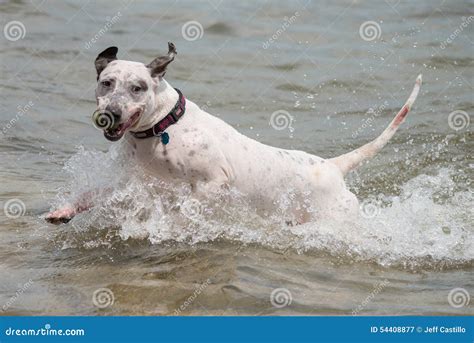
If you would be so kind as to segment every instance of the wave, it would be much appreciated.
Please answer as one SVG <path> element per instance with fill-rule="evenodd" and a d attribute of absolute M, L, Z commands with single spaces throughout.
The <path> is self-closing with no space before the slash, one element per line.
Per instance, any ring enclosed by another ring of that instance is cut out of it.
<path fill-rule="evenodd" d="M 64 244 L 64 248 L 77 247 L 84 248 L 102 246 L 112 246 L 119 241 L 134 239 L 145 240 L 155 245 L 175 243 L 193 245 L 223 240 L 245 245 L 255 244 L 283 252 L 290 250 L 307 254 L 323 254 L 333 256 L 335 261 L 346 263 L 362 261 L 372 262 L 387 267 L 398 267 L 410 269 L 434 269 L 456 268 L 474 264 L 474 244 L 472 228 L 473 216 L 473 192 L 455 186 L 456 170 L 448 168 L 441 168 L 431 175 L 423 174 L 417 175 L 401 186 L 399 195 L 370 195 L 361 200 L 361 215 L 356 221 L 344 222 L 319 221 L 289 227 L 281 213 L 291 200 L 290 194 L 281 194 L 278 207 L 274 213 L 264 217 L 248 204 L 244 196 L 233 190 L 218 195 L 217 199 L 196 199 L 189 185 L 177 183 L 169 184 L 146 175 L 132 161 L 121 155 L 120 142 L 107 152 L 87 151 L 82 148 L 63 167 L 70 181 L 58 191 L 55 207 L 67 202 L 84 192 L 93 189 L 100 189 L 92 196 L 96 207 L 79 215 L 68 224 L 77 235 L 94 232 L 106 232 L 95 245 L 90 238 L 68 240 Z M 353 177 L 351 182 L 364 182 Z"/>

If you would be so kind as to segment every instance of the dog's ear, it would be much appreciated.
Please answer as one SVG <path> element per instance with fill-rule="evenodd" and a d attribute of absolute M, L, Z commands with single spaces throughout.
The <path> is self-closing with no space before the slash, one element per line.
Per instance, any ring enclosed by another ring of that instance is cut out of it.
<path fill-rule="evenodd" d="M 118 48 L 116 47 L 109 47 L 98 55 L 95 61 L 95 65 L 97 72 L 97 79 L 98 79 L 101 72 L 105 69 L 108 64 L 109 63 L 114 60 L 117 60 L 117 56 Z"/>
<path fill-rule="evenodd" d="M 157 76 L 161 77 L 165 76 L 166 68 L 170 62 L 171 63 L 174 59 L 174 58 L 177 53 L 175 45 L 172 42 L 168 42 L 168 53 L 167 55 L 158 57 L 155 59 L 149 64 L 147 66 L 149 69 L 152 77 L 156 77 Z"/>

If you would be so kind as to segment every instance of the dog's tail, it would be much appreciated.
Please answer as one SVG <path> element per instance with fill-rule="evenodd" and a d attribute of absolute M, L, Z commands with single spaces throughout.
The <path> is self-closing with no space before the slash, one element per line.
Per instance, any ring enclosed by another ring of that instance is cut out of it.
<path fill-rule="evenodd" d="M 329 160 L 338 166 L 338 167 L 344 175 L 358 166 L 364 161 L 371 158 L 383 148 L 395 133 L 400 125 L 404 120 L 416 99 L 420 89 L 422 81 L 422 76 L 421 74 L 417 77 L 415 85 L 410 96 L 405 104 L 395 117 L 387 128 L 374 140 L 357 149 Z"/>

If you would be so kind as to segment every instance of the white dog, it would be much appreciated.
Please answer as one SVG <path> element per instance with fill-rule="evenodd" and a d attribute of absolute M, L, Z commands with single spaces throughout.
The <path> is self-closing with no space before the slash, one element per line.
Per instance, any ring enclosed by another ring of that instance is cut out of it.
<path fill-rule="evenodd" d="M 408 100 L 384 132 L 373 141 L 349 153 L 330 159 L 321 158 L 302 151 L 287 150 L 265 145 L 243 135 L 220 119 L 204 111 L 167 83 L 163 77 L 167 67 L 174 59 L 176 52 L 174 45 L 170 42 L 168 54 L 157 58 L 149 64 L 116 59 L 117 47 L 111 47 L 99 54 L 95 62 L 98 84 L 96 91 L 97 109 L 95 116 L 96 123 L 104 127 L 104 135 L 108 140 L 115 141 L 124 137 L 137 161 L 160 180 L 179 180 L 190 183 L 197 197 L 206 197 L 223 188 L 233 186 L 264 212 L 275 210 L 280 193 L 290 191 L 293 195 L 294 206 L 288 210 L 288 217 L 299 223 L 324 217 L 345 218 L 358 213 L 358 201 L 345 185 L 344 176 L 363 161 L 373 156 L 389 141 L 405 118 L 417 96 L 421 85 L 421 74 L 416 80 L 415 86 Z M 91 207 L 86 194 L 75 203 L 48 214 L 47 220 L 54 223 L 66 222 L 76 214 Z"/>

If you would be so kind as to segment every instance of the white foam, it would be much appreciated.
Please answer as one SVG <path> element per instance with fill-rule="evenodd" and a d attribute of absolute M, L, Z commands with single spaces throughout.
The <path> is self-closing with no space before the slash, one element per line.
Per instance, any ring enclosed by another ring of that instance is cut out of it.
<path fill-rule="evenodd" d="M 256 243 L 275 249 L 293 249 L 300 252 L 329 254 L 348 261 L 362 260 L 371 261 L 387 266 L 403 266 L 412 268 L 436 266 L 447 267 L 474 262 L 474 242 L 472 229 L 473 215 L 473 194 L 465 190 L 456 190 L 453 179 L 455 172 L 447 168 L 441 169 L 434 175 L 421 174 L 405 183 L 399 196 L 378 196 L 375 203 L 369 199 L 360 199 L 364 207 L 369 203 L 372 208 L 355 222 L 345 224 L 330 222 L 309 223 L 292 227 L 285 224 L 285 219 L 278 215 L 278 211 L 266 218 L 259 216 L 236 191 L 222 195 L 222 199 L 215 201 L 194 199 L 189 185 L 168 185 L 148 177 L 119 153 L 121 147 L 115 146 L 107 153 L 81 150 L 64 167 L 71 180 L 61 193 L 69 196 L 58 196 L 58 202 L 64 202 L 85 191 L 95 188 L 110 188 L 96 195 L 95 199 L 97 206 L 90 211 L 77 216 L 71 223 L 78 230 L 106 230 L 118 226 L 121 239 L 134 238 L 147 239 L 155 245 L 171 241 L 194 244 L 222 239 L 246 243 Z M 280 204 L 284 206 L 287 195 L 283 194 Z"/>

